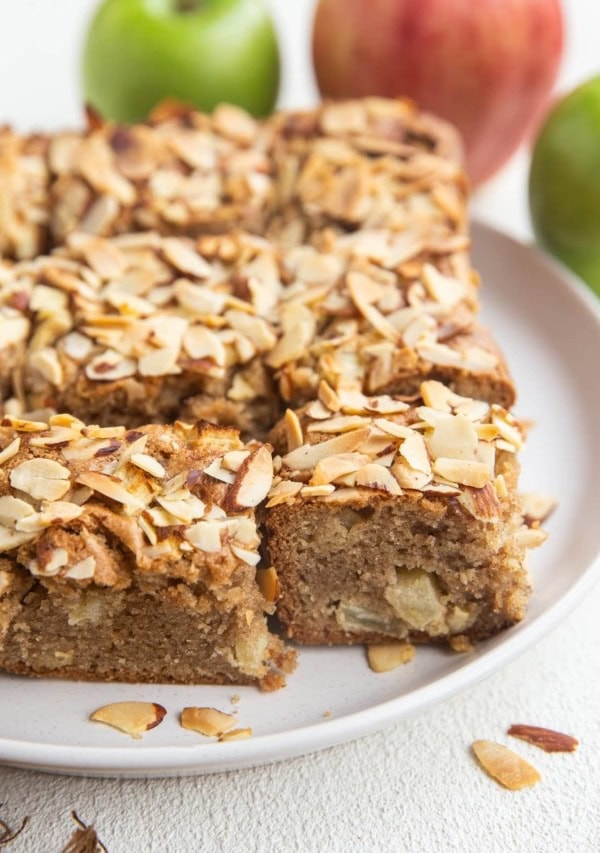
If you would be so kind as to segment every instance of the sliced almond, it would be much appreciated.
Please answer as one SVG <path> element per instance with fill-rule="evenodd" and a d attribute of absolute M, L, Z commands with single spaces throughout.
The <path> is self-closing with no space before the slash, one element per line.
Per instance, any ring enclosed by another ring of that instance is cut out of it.
<path fill-rule="evenodd" d="M 321 443 L 312 445 L 305 444 L 282 457 L 282 461 L 290 470 L 313 470 L 320 461 L 330 456 L 353 451 L 368 438 L 370 433 L 370 429 L 358 429 L 351 432 L 345 433 Z"/>
<path fill-rule="evenodd" d="M 547 752 L 573 752 L 578 748 L 579 742 L 575 737 L 559 732 L 545 728 L 523 724 L 513 724 L 508 730 L 508 735 L 518 738 L 539 747 Z"/>
<path fill-rule="evenodd" d="M 542 523 L 549 517 L 557 505 L 556 499 L 551 496 L 538 493 L 529 492 L 527 493 L 521 493 L 520 497 L 523 513 L 525 523 L 529 526 Z"/>
<path fill-rule="evenodd" d="M 286 435 L 288 453 L 302 446 L 304 440 L 301 423 L 296 413 L 290 409 L 287 409 L 284 418 L 284 427 Z"/>
<path fill-rule="evenodd" d="M 22 462 L 10 471 L 10 482 L 14 489 L 18 489 L 38 500 L 59 500 L 68 492 L 71 486 L 69 470 L 53 460 L 44 458 L 35 458 Z"/>
<path fill-rule="evenodd" d="M 434 460 L 433 467 L 434 472 L 448 481 L 476 488 L 482 488 L 491 480 L 491 476 L 488 464 L 467 460 L 460 460 L 443 457 Z"/>
<path fill-rule="evenodd" d="M 405 642 L 399 641 L 382 644 L 372 645 L 367 646 L 367 656 L 369 665 L 372 670 L 377 673 L 381 673 L 391 671 L 404 664 L 412 660 L 415 654 L 415 648 L 412 644 Z"/>
<path fill-rule="evenodd" d="M 236 479 L 228 493 L 226 501 L 227 508 L 234 511 L 257 506 L 268 494 L 273 482 L 273 461 L 271 453 L 267 446 L 262 446 L 243 461 L 236 475 Z"/>
<path fill-rule="evenodd" d="M 212 268 L 208 262 L 187 243 L 178 238 L 164 238 L 161 245 L 164 256 L 179 271 L 201 279 L 209 278 L 212 273 Z"/>
<path fill-rule="evenodd" d="M 130 456 L 130 462 L 137 467 L 155 477 L 161 479 L 166 477 L 167 472 L 161 463 L 153 457 L 144 453 L 135 453 Z"/>
<path fill-rule="evenodd" d="M 371 461 L 369 456 L 365 454 L 355 453 L 349 453 L 330 456 L 322 460 L 316 465 L 309 484 L 315 486 L 331 483 L 340 478 L 350 474 L 354 473 Z"/>
<path fill-rule="evenodd" d="M 280 585 L 277 573 L 274 567 L 270 567 L 263 569 L 258 569 L 256 575 L 257 583 L 263 596 L 268 603 L 275 603 L 279 597 L 280 591 Z"/>
<path fill-rule="evenodd" d="M 402 495 L 402 490 L 396 479 L 388 469 L 381 465 L 376 463 L 371 463 L 360 469 L 356 474 L 355 483 L 358 488 L 360 486 L 387 492 L 397 496 Z"/>
<path fill-rule="evenodd" d="M 234 715 L 225 713 L 217 709 L 209 707 L 196 707 L 192 706 L 184 708 L 181 714 L 181 724 L 183 728 L 197 732 L 208 737 L 219 736 L 230 730 L 235 726 L 238 718 Z"/>
<path fill-rule="evenodd" d="M 93 721 L 102 722 L 138 739 L 147 731 L 159 725 L 162 721 L 166 714 L 165 707 L 155 703 L 130 701 L 113 703 L 97 709 L 89 718 Z"/>
<path fill-rule="evenodd" d="M 98 472 L 88 471 L 79 475 L 76 482 L 85 486 L 102 495 L 118 502 L 134 510 L 144 508 L 145 502 L 129 491 L 122 481 L 115 477 Z"/>
<path fill-rule="evenodd" d="M 503 786 L 511 790 L 519 790 L 523 788 L 532 786 L 541 780 L 541 775 L 535 768 L 521 757 L 504 746 L 487 740 L 477 740 L 472 745 L 472 749 L 477 759 L 486 772 Z"/>
<path fill-rule="evenodd" d="M 18 436 L 10 442 L 4 449 L 0 451 L 0 465 L 1 465 L 8 461 L 16 455 L 19 451 L 21 442 L 21 438 Z"/>
<path fill-rule="evenodd" d="M 235 729 L 226 732 L 219 737 L 219 742 L 225 742 L 241 740 L 250 738 L 253 733 L 251 728 L 241 728 Z"/>
<path fill-rule="evenodd" d="M 269 493 L 266 508 L 271 508 L 279 504 L 288 502 L 294 498 L 301 491 L 303 483 L 284 480 L 272 487 Z"/>

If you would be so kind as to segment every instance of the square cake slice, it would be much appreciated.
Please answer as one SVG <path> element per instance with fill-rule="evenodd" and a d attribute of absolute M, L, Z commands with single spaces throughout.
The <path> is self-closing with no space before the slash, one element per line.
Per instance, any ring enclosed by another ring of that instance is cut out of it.
<path fill-rule="evenodd" d="M 265 616 L 272 608 L 255 582 L 260 540 L 253 509 L 265 497 L 273 480 L 270 447 L 256 443 L 244 445 L 235 430 L 205 424 L 143 427 L 134 431 L 88 426 L 68 415 L 56 415 L 48 424 L 5 418 L 0 427 L 0 667 L 12 673 L 91 680 L 147 682 L 258 684 L 267 690 L 283 686 L 285 673 L 294 669 L 294 657 L 268 629 Z"/>
<path fill-rule="evenodd" d="M 377 643 L 393 638 L 422 642 L 447 641 L 457 649 L 494 634 L 524 617 L 530 592 L 524 549 L 544 541 L 544 531 L 524 528 L 517 490 L 518 466 L 516 454 L 524 438 L 516 418 L 497 405 L 458 396 L 440 382 L 423 382 L 420 399 L 409 403 L 387 396 L 368 398 L 360 394 L 322 389 L 321 400 L 296 414 L 290 410 L 271 437 L 280 456 L 275 458 L 276 477 L 267 504 L 265 521 L 270 558 L 278 573 L 281 593 L 277 612 L 290 637 L 305 643 Z"/>
<path fill-rule="evenodd" d="M 262 239 L 245 234 L 207 236 L 197 239 L 169 238 L 150 232 L 105 239 L 81 233 L 71 235 L 65 248 L 0 272 L 0 392 L 15 399 L 7 409 L 12 415 L 49 409 L 68 411 L 87 422 L 105 425 L 120 423 L 130 427 L 152 422 L 169 422 L 179 417 L 237 426 L 254 437 L 264 435 L 281 414 L 270 376 L 260 357 L 275 345 L 276 333 L 268 318 L 281 291 L 276 252 Z"/>

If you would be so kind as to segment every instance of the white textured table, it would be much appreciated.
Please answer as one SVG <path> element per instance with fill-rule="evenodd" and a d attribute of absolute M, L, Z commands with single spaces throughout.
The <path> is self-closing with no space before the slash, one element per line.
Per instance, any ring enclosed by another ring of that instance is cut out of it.
<path fill-rule="evenodd" d="M 506 853 L 596 853 L 600 848 L 600 665 L 600 587 L 559 629 L 535 648 L 488 681 L 417 718 L 360 741 L 288 763 L 230 774 L 186 779 L 139 781 L 91 780 L 58 777 L 0 768 L 0 816 L 15 826 L 25 814 L 33 816 L 23 835 L 7 849 L 14 853 L 52 853 L 60 850 L 73 832 L 68 813 L 74 808 L 86 822 L 94 822 L 110 853 L 184 853 L 188 851 L 320 851 L 406 851 L 410 853 Z M 18 0 L 0 8 L 0 121 L 9 120 L 22 127 L 56 127 L 79 120 L 75 58 L 79 34 L 93 0 Z M 576 755 L 548 755 L 523 743 L 517 748 L 543 772 L 543 784 L 517 794 L 500 789 L 475 766 L 468 749 L 473 738 L 501 739 L 508 724 L 523 720 L 575 733 L 582 742 Z M 287 64 L 281 101 L 287 105 L 310 104 L 315 96 L 309 74 L 307 33 L 313 0 L 271 1 L 281 26 Z M 524 197 L 526 158 L 523 153 L 477 199 L 473 208 L 481 217 L 526 239 L 530 236 Z M 600 32 L 600 11 L 596 0 L 569 0 L 570 42 L 561 82 L 567 86 L 597 70 L 597 43 Z"/>

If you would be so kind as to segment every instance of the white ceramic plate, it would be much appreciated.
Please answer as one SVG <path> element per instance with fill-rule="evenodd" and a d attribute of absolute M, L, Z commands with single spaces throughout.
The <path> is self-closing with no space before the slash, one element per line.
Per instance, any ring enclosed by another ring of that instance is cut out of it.
<path fill-rule="evenodd" d="M 560 509 L 549 523 L 550 543 L 532 555 L 531 566 L 536 590 L 527 621 L 465 655 L 421 648 L 411 663 L 391 673 L 377 676 L 368 669 L 362 647 L 301 649 L 298 669 L 284 690 L 265 695 L 253 688 L 193 687 L 74 683 L 0 676 L 0 761 L 18 766 L 86 775 L 159 776 L 215 772 L 271 762 L 314 751 L 365 735 L 426 708 L 475 683 L 516 657 L 562 620 L 590 588 L 598 569 L 594 565 L 600 546 L 600 527 L 597 518 L 600 494 L 600 443 L 595 435 L 600 421 L 600 309 L 592 294 L 540 254 L 487 227 L 474 226 L 475 261 L 483 276 L 484 320 L 492 326 L 509 359 L 520 392 L 519 413 L 538 422 L 523 456 L 523 487 L 560 495 Z M 252 727 L 255 736 L 248 740 L 217 744 L 179 727 L 178 713 L 185 705 L 208 705 L 228 709 L 234 693 L 239 693 L 239 725 Z M 170 712 L 162 724 L 137 742 L 107 727 L 87 721 L 91 711 L 103 704 L 130 699 L 161 702 Z"/>

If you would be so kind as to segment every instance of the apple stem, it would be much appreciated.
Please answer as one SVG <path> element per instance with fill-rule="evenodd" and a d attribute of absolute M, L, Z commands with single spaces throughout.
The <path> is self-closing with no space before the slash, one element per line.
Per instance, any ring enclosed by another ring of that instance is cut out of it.
<path fill-rule="evenodd" d="M 196 11 L 201 4 L 202 4 L 203 0 L 176 0 L 176 8 L 178 12 L 183 13 L 187 13 Z"/>

